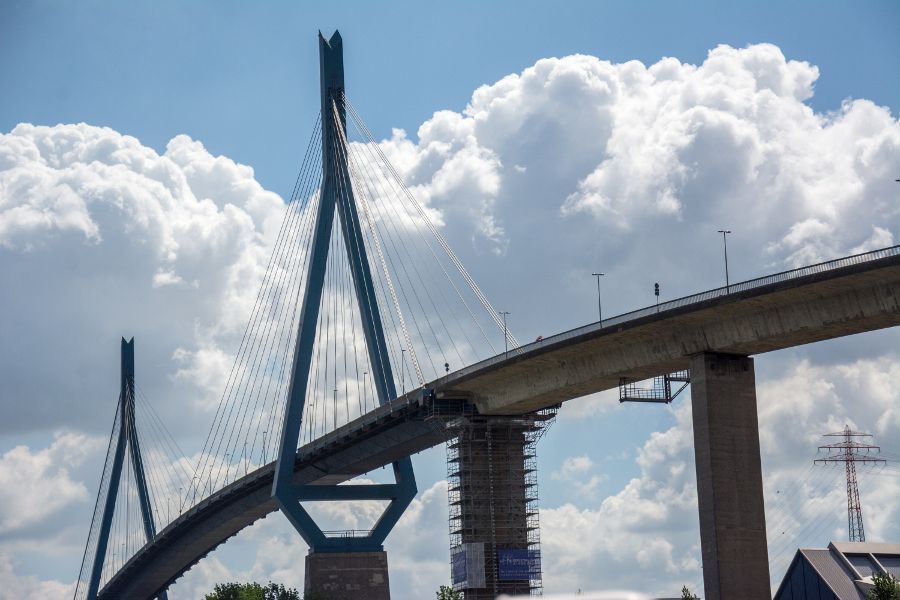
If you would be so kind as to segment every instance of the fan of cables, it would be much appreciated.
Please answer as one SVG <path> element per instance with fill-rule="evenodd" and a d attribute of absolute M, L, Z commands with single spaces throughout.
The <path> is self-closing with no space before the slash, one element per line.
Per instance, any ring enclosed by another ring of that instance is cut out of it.
<path fill-rule="evenodd" d="M 340 171 L 334 177 L 336 193 L 351 198 L 360 222 L 359 258 L 366 262 L 372 277 L 372 297 L 361 298 L 348 257 L 348 246 L 339 226 L 340 210 L 331 231 L 323 288 L 301 422 L 301 446 L 375 408 L 379 403 L 372 367 L 388 360 L 398 396 L 416 389 L 441 376 L 519 344 L 440 232 L 439 213 L 418 201 L 391 163 L 354 106 L 342 96 L 333 100 L 331 119 L 317 119 L 262 282 L 203 448 L 195 466 L 196 476 L 188 496 L 188 505 L 276 458 L 288 388 L 319 206 L 324 190 L 322 153 L 318 143 L 325 122 L 335 154 L 328 163 Z M 373 356 L 366 341 L 359 303 L 364 300 L 375 307 L 383 331 L 387 356 Z"/>

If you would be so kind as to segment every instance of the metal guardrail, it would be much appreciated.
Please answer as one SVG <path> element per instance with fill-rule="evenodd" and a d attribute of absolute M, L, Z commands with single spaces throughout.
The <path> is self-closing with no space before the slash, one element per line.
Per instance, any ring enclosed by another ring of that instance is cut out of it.
<path fill-rule="evenodd" d="M 900 244 L 890 247 L 831 260 L 732 284 L 639 309 L 553 335 L 531 343 L 518 347 L 471 365 L 451 374 L 451 377 L 463 376 L 509 358 L 588 333 L 610 328 L 648 316 L 722 297 L 734 295 L 765 286 L 878 260 L 886 258 L 900 256 Z"/>
<path fill-rule="evenodd" d="M 358 530 L 352 529 L 350 530 L 327 530 L 322 532 L 327 538 L 347 538 L 366 537 L 371 534 L 371 530 Z"/>

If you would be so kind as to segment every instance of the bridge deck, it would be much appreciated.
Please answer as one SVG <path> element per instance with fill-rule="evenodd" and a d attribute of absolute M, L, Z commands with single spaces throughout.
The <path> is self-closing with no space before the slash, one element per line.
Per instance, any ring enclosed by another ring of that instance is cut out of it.
<path fill-rule="evenodd" d="M 900 248 L 894 247 L 866 255 L 847 258 L 701 293 L 654 307 L 650 307 L 556 335 L 478 363 L 429 384 L 439 392 L 455 390 L 472 398 L 483 414 L 519 414 L 551 406 L 573 398 L 617 387 L 622 376 L 636 381 L 688 368 L 691 354 L 714 352 L 752 355 L 893 326 L 900 324 Z"/>
<path fill-rule="evenodd" d="M 706 351 L 754 354 L 884 328 L 900 324 L 900 248 L 891 248 L 882 257 L 843 264 L 739 284 L 670 303 L 638 311 L 560 334 L 457 371 L 426 385 L 441 398 L 469 398 L 483 414 L 521 414 L 616 386 L 621 377 L 639 379 L 686 368 L 691 354 Z M 274 465 L 269 464 L 220 490 L 179 517 L 134 556 L 101 591 L 99 598 L 150 600 L 221 543 L 277 508 L 270 495 Z M 299 449 L 294 478 L 299 483 L 341 482 L 444 441 L 446 421 L 433 418 L 433 410 L 418 391 L 369 413 Z"/>

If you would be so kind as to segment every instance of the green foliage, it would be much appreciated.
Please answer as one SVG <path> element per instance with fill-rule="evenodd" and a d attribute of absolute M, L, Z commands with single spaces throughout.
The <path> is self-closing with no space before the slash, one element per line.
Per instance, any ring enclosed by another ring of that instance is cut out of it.
<path fill-rule="evenodd" d="M 866 596 L 867 600 L 900 600 L 900 584 L 897 579 L 890 574 L 879 572 L 873 576 L 874 588 L 869 591 Z"/>
<path fill-rule="evenodd" d="M 455 591 L 449 586 L 442 585 L 436 593 L 436 600 L 462 600 L 462 595 L 460 591 Z"/>
<path fill-rule="evenodd" d="M 212 593 L 206 595 L 204 600 L 302 600 L 296 589 L 286 588 L 280 584 L 269 583 L 265 587 L 256 582 L 241 584 L 237 583 L 217 584 Z"/>
<path fill-rule="evenodd" d="M 681 593 L 682 593 L 681 600 L 699 600 L 699 597 L 695 595 L 689 590 L 687 586 L 683 586 Z"/>

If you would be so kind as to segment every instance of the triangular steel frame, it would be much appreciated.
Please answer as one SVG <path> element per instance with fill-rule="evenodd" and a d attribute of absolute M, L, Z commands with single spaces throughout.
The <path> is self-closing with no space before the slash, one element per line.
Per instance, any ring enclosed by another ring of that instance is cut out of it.
<path fill-rule="evenodd" d="M 134 337 L 129 341 L 121 339 L 121 367 L 119 404 L 118 409 L 121 416 L 109 484 L 102 514 L 98 539 L 86 596 L 87 600 L 96 600 L 111 528 L 124 459 L 127 445 L 129 449 L 138 489 L 138 496 L 145 535 L 148 542 L 156 536 L 155 524 L 144 470 L 135 418 L 135 390 Z M 158 600 L 167 600 L 167 594 L 164 592 L 158 596 Z"/>
<path fill-rule="evenodd" d="M 392 464 L 396 483 L 372 485 L 295 485 L 292 480 L 325 276 L 334 216 L 337 211 L 354 285 L 367 348 L 372 363 L 371 370 L 379 403 L 384 404 L 397 396 L 372 278 L 348 169 L 346 154 L 340 150 L 334 134 L 346 134 L 342 38 L 337 30 L 328 41 L 319 32 L 321 100 L 323 181 L 305 287 L 272 492 L 282 511 L 314 552 L 352 552 L 381 551 L 386 537 L 417 493 L 415 478 L 409 456 Z M 391 501 L 368 535 L 356 537 L 327 537 L 300 503 L 304 501 L 377 500 Z"/>

